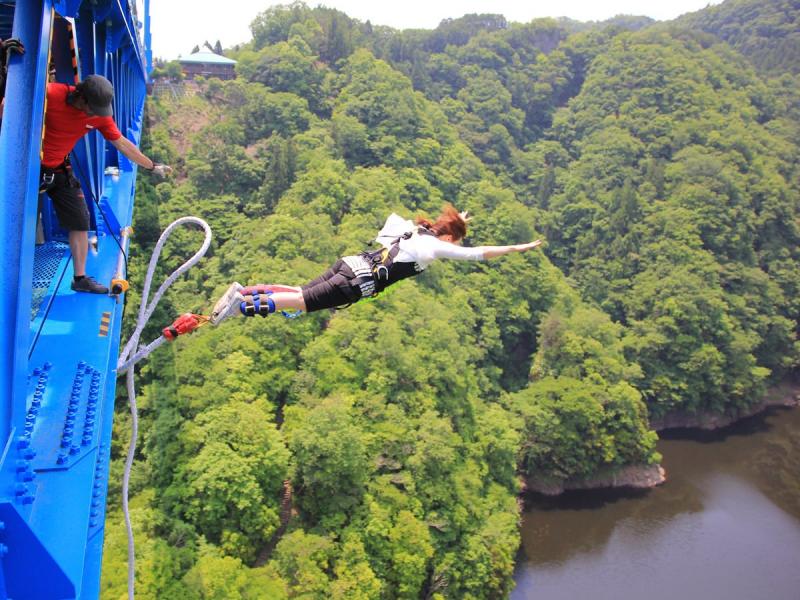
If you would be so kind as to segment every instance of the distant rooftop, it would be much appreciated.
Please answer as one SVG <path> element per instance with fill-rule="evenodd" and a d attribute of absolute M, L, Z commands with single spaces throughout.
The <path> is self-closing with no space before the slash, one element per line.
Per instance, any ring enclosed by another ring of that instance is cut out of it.
<path fill-rule="evenodd" d="M 237 61 L 211 52 L 201 51 L 178 59 L 179 63 L 202 64 L 207 64 L 230 65 L 236 64 Z"/>

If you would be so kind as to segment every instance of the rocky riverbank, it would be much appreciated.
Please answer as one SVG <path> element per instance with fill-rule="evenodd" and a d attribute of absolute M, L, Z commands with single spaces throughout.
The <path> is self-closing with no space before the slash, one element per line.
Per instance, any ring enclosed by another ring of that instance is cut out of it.
<path fill-rule="evenodd" d="M 577 490 L 611 488 L 624 488 L 641 489 L 652 488 L 666 481 L 665 471 L 659 464 L 654 465 L 630 465 L 622 468 L 605 470 L 589 478 L 561 480 L 547 480 L 531 478 L 522 481 L 522 492 L 529 491 L 551 496 L 559 495 L 569 490 Z M 704 413 L 680 413 L 668 414 L 661 418 L 651 420 L 651 428 L 657 431 L 680 428 L 697 428 L 707 430 L 719 429 L 730 425 L 737 421 L 757 414 L 770 407 L 777 406 L 791 407 L 800 405 L 800 382 L 786 382 L 770 389 L 760 402 L 744 410 L 740 410 L 726 414 Z"/>
<path fill-rule="evenodd" d="M 697 428 L 707 430 L 719 429 L 728 426 L 741 419 L 755 415 L 772 406 L 781 406 L 790 407 L 800 405 L 800 383 L 792 382 L 786 382 L 770 389 L 765 396 L 762 401 L 746 409 L 734 411 L 726 414 L 708 413 L 676 413 L 668 414 L 658 419 L 652 419 L 650 423 L 652 429 L 659 431 L 680 428 Z"/>
<path fill-rule="evenodd" d="M 631 465 L 617 469 L 607 469 L 590 478 L 559 480 L 538 480 L 530 477 L 522 482 L 522 492 L 528 491 L 553 496 L 572 490 L 600 489 L 605 488 L 622 488 L 643 489 L 652 488 L 666 481 L 665 471 L 660 465 Z"/>

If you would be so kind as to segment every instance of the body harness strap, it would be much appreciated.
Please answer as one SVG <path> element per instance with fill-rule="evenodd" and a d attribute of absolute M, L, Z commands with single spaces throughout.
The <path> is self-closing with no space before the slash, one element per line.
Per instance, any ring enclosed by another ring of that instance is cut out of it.
<path fill-rule="evenodd" d="M 369 264 L 374 285 L 379 285 L 383 284 L 384 288 L 389 282 L 389 271 L 394 262 L 396 257 L 400 251 L 400 242 L 411 238 L 414 234 L 435 236 L 434 232 L 425 227 L 419 226 L 414 230 L 409 231 L 395 238 L 389 246 L 376 251 L 368 251 L 360 254 Z M 423 269 L 415 263 L 414 268 L 418 272 Z"/>
<path fill-rule="evenodd" d="M 54 184 L 56 173 L 65 173 L 71 180 L 72 176 L 72 168 L 69 157 L 68 155 L 62 163 L 54 167 L 41 167 L 41 177 L 39 185 L 39 193 L 48 191 Z"/>

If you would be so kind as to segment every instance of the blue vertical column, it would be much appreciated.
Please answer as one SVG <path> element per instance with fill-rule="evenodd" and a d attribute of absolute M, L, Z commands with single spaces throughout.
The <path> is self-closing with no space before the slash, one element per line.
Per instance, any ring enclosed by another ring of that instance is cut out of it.
<path fill-rule="evenodd" d="M 12 54 L 9 70 L 2 127 L 0 131 L 0 188 L 2 195 L 0 206 L 0 257 L 3 267 L 0 271 L 0 321 L 6 329 L 0 339 L 0 456 L 10 433 L 21 425 L 25 412 L 26 377 L 30 328 L 31 289 L 38 195 L 41 135 L 45 95 L 51 21 L 52 0 L 27 0 L 16 3 L 13 34 L 25 44 L 26 53 L 22 56 Z"/>
<path fill-rule="evenodd" d="M 153 69 L 153 61 L 152 44 L 150 26 L 150 0 L 144 0 L 144 47 L 145 63 L 146 77 L 148 82 Z"/>

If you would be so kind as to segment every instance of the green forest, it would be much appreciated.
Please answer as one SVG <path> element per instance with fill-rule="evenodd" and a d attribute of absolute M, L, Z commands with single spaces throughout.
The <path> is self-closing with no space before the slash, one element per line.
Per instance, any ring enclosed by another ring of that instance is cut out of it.
<path fill-rule="evenodd" d="M 792 0 L 731 0 L 667 23 L 630 15 L 590 24 L 555 18 L 516 24 L 492 13 L 447 19 L 434 30 L 396 30 L 300 2 L 268 8 L 252 22 L 252 41 L 223 51 L 237 62 L 235 80 L 202 79 L 182 87 L 197 92 L 148 98 L 144 152 L 176 169 L 167 181 L 138 177 L 130 278 L 140 285 L 159 232 L 179 216 L 196 215 L 208 221 L 216 237 L 206 258 L 173 286 L 142 339 L 151 340 L 181 312 L 206 313 L 231 282 L 302 285 L 342 256 L 363 250 L 390 214 L 435 216 L 446 201 L 474 215 L 466 244 L 476 246 L 547 240 L 543 250 L 477 263 L 439 261 L 422 274 L 345 310 L 315 312 L 300 318 L 230 319 L 164 346 L 137 369 L 140 444 L 130 487 L 137 556 L 136 588 L 138 599 L 491 599 L 508 597 L 519 540 L 520 494 L 524 480 L 571 482 L 628 466 L 658 464 L 654 423 L 670 414 L 739 414 L 760 401 L 770 387 L 796 376 L 800 362 L 800 6 Z M 124 385 L 118 388 L 102 583 L 102 598 L 117 600 L 127 595 L 127 544 L 120 504 L 121 475 L 131 428 Z M 160 270 L 164 277 L 196 251 L 203 235 L 184 229 L 172 237 Z M 126 328 L 139 300 L 133 284 Z"/>

